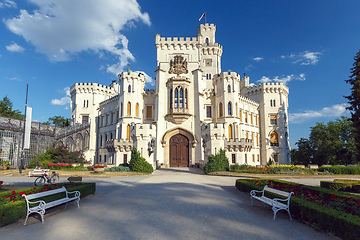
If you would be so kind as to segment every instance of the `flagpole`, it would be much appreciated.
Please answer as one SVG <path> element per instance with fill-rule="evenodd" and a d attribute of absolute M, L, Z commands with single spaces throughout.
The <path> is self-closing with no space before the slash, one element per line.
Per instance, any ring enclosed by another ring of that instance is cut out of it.
<path fill-rule="evenodd" d="M 206 10 L 205 13 L 205 25 L 207 21 L 206 20 Z"/>

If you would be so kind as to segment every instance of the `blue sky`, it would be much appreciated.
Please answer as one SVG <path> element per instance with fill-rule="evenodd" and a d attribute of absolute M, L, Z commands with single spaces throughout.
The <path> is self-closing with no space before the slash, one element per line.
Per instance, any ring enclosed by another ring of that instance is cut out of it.
<path fill-rule="evenodd" d="M 327 122 L 343 115 L 349 116 L 345 109 L 347 103 L 343 96 L 350 94 L 350 86 L 343 81 L 348 78 L 353 62 L 353 58 L 360 48 L 359 14 L 360 0 L 339 1 L 331 0 L 305 0 L 299 1 L 291 0 L 271 1 L 263 0 L 241 1 L 219 1 L 211 0 L 191 1 L 101 0 L 24 0 L 20 1 L 8 0 L 0 0 L 0 12 L 1 16 L 0 29 L 0 99 L 6 95 L 12 100 L 15 109 L 24 110 L 26 84 L 30 84 L 28 104 L 33 107 L 33 119 L 42 122 L 55 115 L 70 117 L 68 88 L 76 82 L 95 82 L 107 85 L 117 78 L 117 73 L 127 68 L 126 64 L 130 61 L 132 70 L 143 71 L 147 76 L 147 88 L 153 88 L 156 65 L 156 50 L 154 44 L 155 34 L 172 37 L 195 37 L 200 15 L 206 10 L 206 21 L 217 26 L 216 41 L 223 46 L 222 71 L 235 71 L 242 75 L 245 71 L 250 78 L 250 82 L 256 84 L 269 81 L 286 83 L 290 89 L 289 99 L 290 139 L 292 148 L 301 137 L 307 138 L 311 128 L 318 122 Z"/>

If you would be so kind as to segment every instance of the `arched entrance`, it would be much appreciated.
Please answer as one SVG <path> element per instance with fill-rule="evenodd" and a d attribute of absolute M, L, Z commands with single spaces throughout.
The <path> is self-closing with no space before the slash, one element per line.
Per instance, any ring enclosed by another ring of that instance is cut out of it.
<path fill-rule="evenodd" d="M 176 134 L 170 138 L 169 143 L 170 157 L 169 155 L 170 161 L 170 167 L 188 167 L 189 165 L 189 141 L 187 137 L 181 134 Z"/>

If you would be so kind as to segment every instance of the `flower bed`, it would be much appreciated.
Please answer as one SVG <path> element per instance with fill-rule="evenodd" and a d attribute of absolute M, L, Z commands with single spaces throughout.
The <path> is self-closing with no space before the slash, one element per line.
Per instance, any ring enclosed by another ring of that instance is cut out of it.
<path fill-rule="evenodd" d="M 360 234 L 360 196 L 353 196 L 349 194 L 321 188 L 309 186 L 277 180 L 265 180 L 261 179 L 255 180 L 248 180 L 240 179 L 236 181 L 236 187 L 242 191 L 249 192 L 254 189 L 258 190 L 262 190 L 264 185 L 287 192 L 294 192 L 294 197 L 291 198 L 290 209 L 293 217 L 298 220 L 308 222 L 326 231 L 329 231 L 344 239 L 356 239 Z M 272 197 L 280 197 L 275 195 Z"/>
<path fill-rule="evenodd" d="M 233 164 L 235 165 L 230 165 L 230 171 L 235 172 L 247 173 L 264 174 L 317 174 L 317 170 L 307 169 L 303 166 L 295 165 L 282 165 L 262 166 L 255 166 L 243 165 Z"/>
<path fill-rule="evenodd" d="M 354 180 L 338 179 L 334 179 L 334 181 L 321 181 L 320 184 L 321 187 L 338 191 L 344 191 L 349 192 L 360 193 L 360 181 L 358 180 Z"/>
<path fill-rule="evenodd" d="M 21 196 L 24 194 L 26 195 L 41 192 L 47 191 L 59 188 L 65 186 L 68 191 L 80 191 L 82 198 L 95 193 L 96 188 L 94 183 L 73 183 L 64 183 L 47 185 L 35 187 L 13 191 L 9 191 L 0 193 L 0 227 L 10 223 L 16 222 L 20 218 L 25 218 L 26 214 L 26 205 L 25 198 Z M 56 195 L 47 197 L 48 198 L 55 198 L 56 200 Z"/>

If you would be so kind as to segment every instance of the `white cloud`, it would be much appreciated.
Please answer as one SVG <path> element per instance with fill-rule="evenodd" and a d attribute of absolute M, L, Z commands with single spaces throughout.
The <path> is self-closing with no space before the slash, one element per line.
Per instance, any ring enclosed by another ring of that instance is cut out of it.
<path fill-rule="evenodd" d="M 266 76 L 263 76 L 260 80 L 256 81 L 262 83 L 276 82 L 280 82 L 286 84 L 291 81 L 293 80 L 297 80 L 304 81 L 306 78 L 304 73 L 303 73 L 298 76 L 293 75 L 295 74 L 280 77 L 278 76 L 276 76 L 272 79 Z"/>
<path fill-rule="evenodd" d="M 22 8 L 18 17 L 5 20 L 6 26 L 14 33 L 20 35 L 35 46 L 37 51 L 45 54 L 52 61 L 66 61 L 70 60 L 72 56 L 83 51 L 92 51 L 101 55 L 101 51 L 106 51 L 116 56 L 118 63 L 109 66 L 107 70 L 115 74 L 120 73 L 129 60 L 135 60 L 128 48 L 128 39 L 120 31 L 130 26 L 136 21 L 140 21 L 148 25 L 151 24 L 148 13 L 142 13 L 140 6 L 136 0 L 87 0 L 85 5 L 83 0 L 62 1 L 52 0 L 31 0 L 31 2 L 38 7 L 32 14 Z"/>
<path fill-rule="evenodd" d="M 145 77 L 145 82 L 151 85 L 152 86 L 156 85 L 155 84 L 155 83 L 154 79 L 144 72 L 142 71 L 135 71 L 135 72 L 143 74 Z"/>
<path fill-rule="evenodd" d="M 250 64 L 243 69 L 246 71 L 252 71 L 250 70 L 254 67 L 252 66 L 254 65 Z"/>
<path fill-rule="evenodd" d="M 297 55 L 293 54 L 286 56 L 282 55 L 281 57 L 282 59 L 286 59 L 287 58 L 292 59 L 293 62 L 291 62 L 295 64 L 306 65 L 314 65 L 319 62 L 320 56 L 321 55 L 324 53 L 320 52 L 316 52 L 306 51 Z"/>
<path fill-rule="evenodd" d="M 23 52 L 25 49 L 24 48 L 20 46 L 15 43 L 10 44 L 12 45 L 6 46 L 6 49 L 11 52 Z"/>
<path fill-rule="evenodd" d="M 264 57 L 257 57 L 253 58 L 254 61 L 258 61 L 258 62 L 264 59 L 262 58 Z"/>
<path fill-rule="evenodd" d="M 1 2 L 0 3 L 0 8 L 6 8 L 4 7 L 12 8 L 16 8 L 17 6 L 15 2 L 10 0 L 5 0 Z"/>
<path fill-rule="evenodd" d="M 346 103 L 342 103 L 344 104 L 337 104 L 330 107 L 326 107 L 318 111 L 309 110 L 302 113 L 290 113 L 289 116 L 289 121 L 293 123 L 301 123 L 313 118 L 330 117 L 339 117 L 343 115 L 346 110 L 345 108 L 349 105 Z"/>
<path fill-rule="evenodd" d="M 70 96 L 70 89 L 71 88 L 67 87 L 62 91 L 61 92 L 66 94 L 66 96 L 61 98 L 62 99 L 55 99 L 51 100 L 51 104 L 54 105 L 61 105 L 70 104 L 71 101 Z"/>

